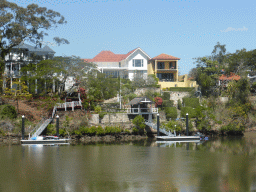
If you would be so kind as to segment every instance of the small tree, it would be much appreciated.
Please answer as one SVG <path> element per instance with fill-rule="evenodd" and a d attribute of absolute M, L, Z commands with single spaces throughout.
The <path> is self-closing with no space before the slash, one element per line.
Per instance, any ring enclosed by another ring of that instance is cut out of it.
<path fill-rule="evenodd" d="M 28 90 L 28 87 L 26 86 L 24 81 L 14 81 L 13 83 L 13 87 L 15 88 L 9 89 L 10 88 L 5 88 L 5 92 L 4 97 L 9 98 L 15 98 L 13 99 L 17 100 L 17 114 L 19 110 L 18 109 L 18 101 L 21 99 L 30 99 L 32 97 L 32 93 L 31 95 L 27 90 Z"/>
<path fill-rule="evenodd" d="M 144 118 L 140 115 L 139 115 L 135 117 L 132 122 L 133 122 L 134 125 L 141 130 L 142 130 L 146 127 Z"/>

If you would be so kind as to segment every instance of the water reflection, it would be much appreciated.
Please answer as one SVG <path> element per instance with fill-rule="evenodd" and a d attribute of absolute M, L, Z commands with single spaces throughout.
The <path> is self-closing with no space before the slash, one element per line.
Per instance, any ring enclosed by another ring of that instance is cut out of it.
<path fill-rule="evenodd" d="M 170 143 L 164 142 L 157 142 L 152 139 L 128 142 L 110 143 L 100 143 L 74 145 L 34 146 L 0 146 L 0 164 L 2 165 L 0 173 L 1 178 L 0 187 L 1 191 L 114 191 L 225 191 L 248 191 L 256 189 L 256 168 L 255 155 L 251 152 L 255 146 L 256 142 L 243 138 L 221 138 L 203 142 L 175 142 Z"/>

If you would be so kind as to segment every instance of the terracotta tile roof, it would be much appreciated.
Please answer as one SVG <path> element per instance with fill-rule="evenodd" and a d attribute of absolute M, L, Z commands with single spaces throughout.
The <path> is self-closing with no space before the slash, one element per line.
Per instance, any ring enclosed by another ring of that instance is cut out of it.
<path fill-rule="evenodd" d="M 98 54 L 92 59 L 84 59 L 84 61 L 89 62 L 119 62 L 125 59 L 137 49 L 137 48 L 131 51 L 126 54 L 116 54 L 110 51 L 102 51 Z"/>
<path fill-rule="evenodd" d="M 163 53 L 151 59 L 152 60 L 179 60 L 181 59 L 170 55 L 168 55 Z"/>
<path fill-rule="evenodd" d="M 219 77 L 219 80 L 238 80 L 242 78 L 240 76 L 233 73 L 229 73 L 231 74 L 229 76 L 222 74 L 223 75 Z"/>

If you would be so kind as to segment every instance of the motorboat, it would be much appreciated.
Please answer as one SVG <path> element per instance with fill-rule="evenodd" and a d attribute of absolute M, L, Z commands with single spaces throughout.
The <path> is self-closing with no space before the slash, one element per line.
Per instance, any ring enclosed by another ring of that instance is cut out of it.
<path fill-rule="evenodd" d="M 192 141 L 190 140 L 195 141 L 205 140 L 206 137 L 200 133 L 199 132 L 193 136 L 186 136 L 176 135 L 176 132 L 172 133 L 169 131 L 168 135 L 164 136 L 156 136 L 157 141 Z M 208 141 L 208 136 L 207 139 Z"/>
<path fill-rule="evenodd" d="M 21 144 L 51 144 L 60 143 L 58 144 L 63 143 L 69 143 L 67 142 L 71 139 L 61 139 L 57 136 L 36 136 L 38 137 L 34 137 L 27 139 L 29 140 L 21 140 Z"/>

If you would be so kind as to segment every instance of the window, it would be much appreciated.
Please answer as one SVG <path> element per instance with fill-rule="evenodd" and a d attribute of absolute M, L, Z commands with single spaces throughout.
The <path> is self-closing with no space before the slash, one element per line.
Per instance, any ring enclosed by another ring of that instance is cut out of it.
<path fill-rule="evenodd" d="M 143 59 L 133 59 L 133 67 L 143 67 Z"/>
<path fill-rule="evenodd" d="M 170 62 L 169 64 L 169 68 L 172 69 L 176 69 L 176 62 Z"/>
<path fill-rule="evenodd" d="M 164 69 L 165 67 L 164 62 L 158 62 L 158 69 Z"/>

